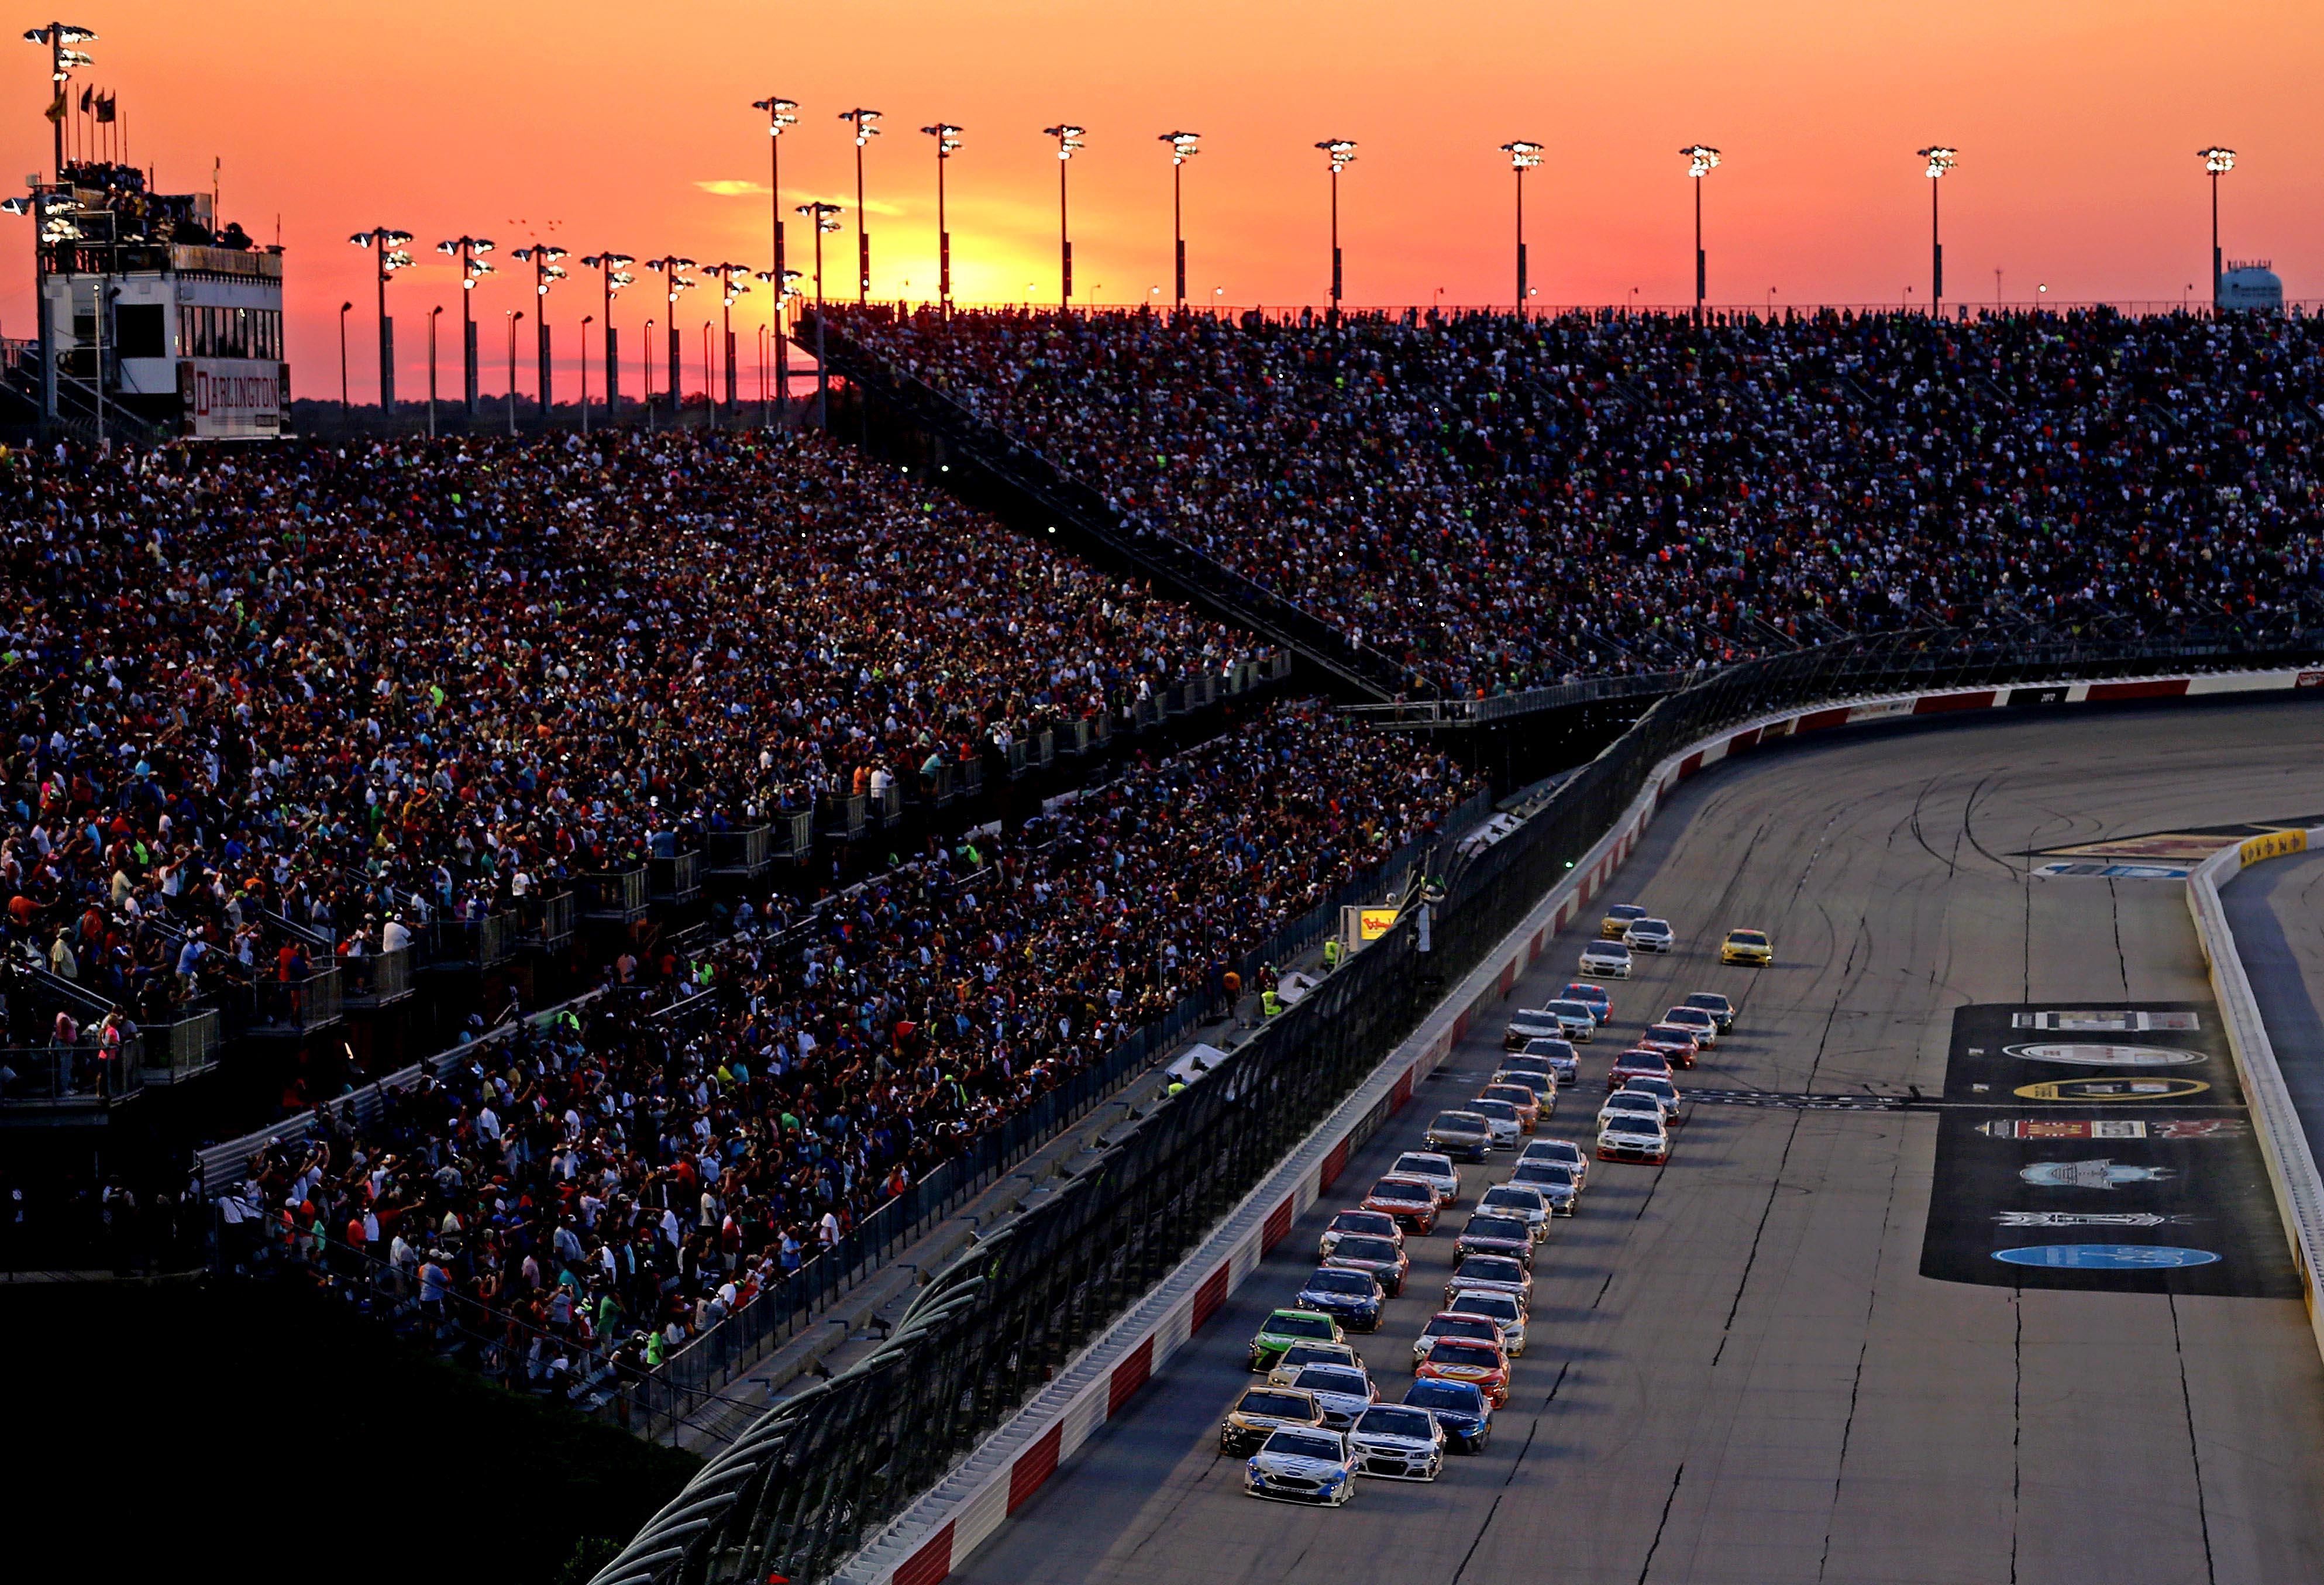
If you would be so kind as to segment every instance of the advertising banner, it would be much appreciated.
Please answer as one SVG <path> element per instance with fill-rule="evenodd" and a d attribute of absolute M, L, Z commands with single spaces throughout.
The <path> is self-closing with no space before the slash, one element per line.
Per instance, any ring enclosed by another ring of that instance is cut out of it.
<path fill-rule="evenodd" d="M 180 396 L 185 407 L 186 432 L 198 439 L 273 439 L 281 434 L 284 406 L 283 366 L 267 359 L 182 359 L 179 365 Z"/>

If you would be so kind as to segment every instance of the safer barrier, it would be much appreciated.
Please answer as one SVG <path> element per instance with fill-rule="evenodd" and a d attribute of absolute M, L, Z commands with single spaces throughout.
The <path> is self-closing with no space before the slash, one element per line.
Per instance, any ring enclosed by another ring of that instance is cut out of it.
<path fill-rule="evenodd" d="M 2301 1284 L 2302 1296 L 2319 1353 L 2324 1353 L 2324 1181 L 2293 1104 L 2225 913 L 2218 887 L 2254 863 L 2324 845 L 2324 827 L 2264 835 L 2223 849 L 2192 870 L 2187 882 L 2188 906 L 2210 972 L 2210 980 Z"/>
<path fill-rule="evenodd" d="M 1133 1124 L 1054 1196 L 1006 1224 L 927 1286 L 889 1341 L 860 1365 L 779 1404 L 705 1469 L 597 1578 L 597 1585 L 758 1580 L 821 1580 L 1046 1383 L 1085 1367 L 1084 1345 L 1194 1246 L 1369 1076 L 1442 986 L 1468 975 L 1470 997 L 1427 1043 L 1432 1062 L 1461 1037 L 1479 1007 L 1508 991 L 1554 929 L 1613 875 L 1668 792 L 1709 765 L 1771 740 L 1849 724 L 1992 708 L 2316 685 L 2324 672 L 2279 669 L 2262 678 L 2052 674 L 1997 635 L 1919 635 L 1855 643 L 1738 666 L 1657 701 L 1627 734 L 1558 787 L 1517 831 L 1448 866 L 1438 904 L 1416 910 L 1182 1096 Z M 1205 1276 L 1184 1312 L 1166 1310 L 1082 1402 L 1110 1414 L 1140 1386 L 1170 1345 L 1164 1325 L 1199 1326 L 1239 1278 L 1232 1261 Z M 933 1585 L 973 1543 L 960 1509 L 850 1579 Z M 979 1501 L 1001 1489 L 1004 1515 L 1056 1468 L 1065 1424 L 1060 1420 L 1006 1470 L 982 1469 Z M 1280 1237 L 1299 1208 L 1296 1195 L 1266 1210 L 1259 1247 Z M 2108 646 L 2077 641 L 2063 667 L 2103 666 Z M 2134 666 L 2153 657 L 2116 649 L 2110 658 Z"/>

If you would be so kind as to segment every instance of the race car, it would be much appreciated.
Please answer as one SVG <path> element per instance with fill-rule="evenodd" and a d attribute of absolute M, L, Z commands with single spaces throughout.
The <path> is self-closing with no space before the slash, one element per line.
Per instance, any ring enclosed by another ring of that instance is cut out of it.
<path fill-rule="evenodd" d="M 1490 1441 L 1493 1404 L 1473 1383 L 1421 1377 L 1407 1389 L 1402 1401 L 1405 1404 L 1427 1410 L 1445 1431 L 1449 1446 L 1455 1451 L 1469 1454 L 1480 1453 Z"/>
<path fill-rule="evenodd" d="M 1690 1031 L 1702 1049 L 1711 1049 L 1717 1044 L 1721 1028 L 1715 1015 L 1704 1008 L 1682 1004 L 1668 1009 L 1659 1024 L 1665 1025 L 1674 1025 Z"/>
<path fill-rule="evenodd" d="M 1372 1403 L 1378 1401 L 1378 1391 L 1365 1372 L 1338 1366 L 1320 1364 L 1305 1367 L 1292 1386 L 1313 1395 L 1323 1414 L 1326 1425 L 1334 1430 L 1345 1430 Z"/>
<path fill-rule="evenodd" d="M 1442 1111 L 1430 1123 L 1424 1143 L 1449 1159 L 1484 1162 L 1494 1143 L 1492 1124 L 1487 1117 L 1471 1109 Z"/>
<path fill-rule="evenodd" d="M 1286 1426 L 1316 1430 L 1323 1424 L 1323 1411 L 1310 1393 L 1269 1385 L 1247 1387 L 1222 1422 L 1220 1442 L 1221 1454 L 1232 1456 L 1248 1453 L 1264 1442 L 1274 1431 Z"/>
<path fill-rule="evenodd" d="M 1378 1181 L 1361 1203 L 1363 1210 L 1388 1215 L 1408 1231 L 1425 1237 L 1433 1231 L 1438 1210 L 1438 1197 L 1435 1186 L 1427 1181 L 1409 1175 L 1391 1174 Z"/>
<path fill-rule="evenodd" d="M 1324 1259 L 1325 1267 L 1362 1272 L 1373 1277 L 1391 1298 L 1401 1293 L 1409 1267 L 1409 1259 L 1400 1242 L 1372 1235 L 1343 1237 Z"/>
<path fill-rule="evenodd" d="M 1478 1097 L 1467 1103 L 1462 1111 L 1481 1117 L 1489 1125 L 1489 1145 L 1494 1148 L 1514 1149 L 1526 1130 L 1525 1116 L 1518 1110 L 1518 1102 L 1499 1098 Z M 1528 1098 L 1525 1098 L 1528 1109 L 1536 1109 Z"/>
<path fill-rule="evenodd" d="M 1609 1094 L 1598 1115 L 1597 1125 L 1601 1132 L 1617 1115 L 1626 1113 L 1643 1113 L 1659 1121 L 1665 1121 L 1666 1116 L 1659 1098 L 1627 1088 Z"/>
<path fill-rule="evenodd" d="M 1585 980 L 1568 983 L 1559 994 L 1559 999 L 1580 1002 L 1592 1008 L 1598 1023 L 1601 1025 L 1610 1020 L 1612 1014 L 1610 996 L 1603 987 Z"/>
<path fill-rule="evenodd" d="M 1635 950 L 1666 954 L 1674 949 L 1674 934 L 1668 921 L 1657 918 L 1643 918 L 1631 922 L 1622 937 L 1625 943 Z"/>
<path fill-rule="evenodd" d="M 1509 1389 L 1509 1370 L 1507 1358 L 1496 1343 L 1447 1337 L 1435 1341 L 1415 1372 L 1418 1378 L 1467 1382 L 1479 1387 L 1497 1407 L 1506 1404 Z"/>
<path fill-rule="evenodd" d="M 1609 1070 L 1608 1089 L 1618 1089 L 1631 1078 L 1650 1076 L 1669 1079 L 1674 1075 L 1669 1059 L 1661 1052 L 1642 1048 L 1635 1048 L 1623 1053 Z"/>
<path fill-rule="evenodd" d="M 1618 978 L 1628 978 L 1633 970 L 1631 949 L 1624 941 L 1617 940 L 1600 940 L 1585 945 L 1579 960 L 1580 971 L 1586 975 L 1602 975 Z"/>
<path fill-rule="evenodd" d="M 1435 1191 L 1440 1206 L 1451 1206 L 1459 1200 L 1462 1176 L 1448 1156 L 1440 1153 L 1406 1151 L 1401 1154 L 1390 1168 L 1391 1175 L 1416 1178 L 1430 1183 Z"/>
<path fill-rule="evenodd" d="M 1548 1204 L 1552 1217 L 1571 1217 L 1575 1213 L 1580 1189 L 1576 1168 L 1562 1161 L 1532 1160 L 1517 1163 L 1509 1182 L 1502 1188 L 1528 1190 L 1541 1196 Z"/>
<path fill-rule="evenodd" d="M 1554 1114 L 1559 1081 L 1550 1074 L 1533 1071 L 1505 1068 L 1495 1071 L 1486 1095 L 1505 1088 L 1522 1089 L 1534 1098 L 1536 1128 L 1540 1117 Z"/>
<path fill-rule="evenodd" d="M 1698 992 L 1689 994 L 1684 1000 L 1684 1005 L 1709 1013 L 1715 1020 L 1721 1034 L 1731 1030 L 1736 1015 L 1733 1004 L 1724 996 L 1719 993 Z"/>
<path fill-rule="evenodd" d="M 1449 1337 L 1486 1342 L 1499 1346 L 1500 1328 L 1492 1317 L 1471 1312 L 1455 1312 L 1449 1307 L 1432 1317 L 1412 1346 L 1413 1367 L 1417 1369 L 1437 1340 Z"/>
<path fill-rule="evenodd" d="M 1666 1126 L 1673 1127 L 1683 1126 L 1682 1095 L 1671 1081 L 1651 1076 L 1639 1076 L 1627 1081 L 1621 1093 L 1644 1093 L 1655 1097 L 1661 1104 Z"/>
<path fill-rule="evenodd" d="M 1285 1349 L 1267 1378 L 1270 1385 L 1287 1386 L 1296 1382 L 1300 1371 L 1311 1364 L 1333 1364 L 1369 1374 L 1362 1361 L 1350 1344 L 1318 1341 L 1300 1341 Z"/>
<path fill-rule="evenodd" d="M 1550 1198 L 1533 1186 L 1514 1182 L 1492 1187 L 1480 1197 L 1478 1210 L 1525 1220 L 1537 1243 L 1548 1235 L 1553 1212 Z"/>
<path fill-rule="evenodd" d="M 1328 1316 L 1312 1311 L 1284 1309 L 1272 1312 L 1249 1346 L 1250 1368 L 1256 1372 L 1271 1369 L 1287 1348 L 1303 1341 L 1344 1343 L 1344 1333 L 1338 1322 Z"/>
<path fill-rule="evenodd" d="M 1375 1404 L 1357 1419 L 1347 1436 L 1363 1474 L 1384 1478 L 1434 1481 L 1442 1467 L 1448 1435 L 1434 1416 L 1421 1408 Z"/>
<path fill-rule="evenodd" d="M 1637 1161 L 1659 1165 L 1668 1161 L 1669 1135 L 1658 1111 L 1625 1111 L 1612 1114 L 1600 1129 L 1596 1151 L 1601 1160 Z"/>
<path fill-rule="evenodd" d="M 1587 1002 L 1562 997 L 1548 1002 L 1538 1011 L 1555 1021 L 1558 1028 L 1544 1032 L 1547 1036 L 1562 1038 L 1578 1043 L 1589 1043 L 1592 1039 L 1600 1021 L 1592 1005 Z"/>
<path fill-rule="evenodd" d="M 1470 1289 L 1457 1292 L 1448 1302 L 1452 1312 L 1493 1320 L 1499 1330 L 1499 1345 L 1511 1360 L 1524 1354 L 1526 1339 L 1527 1308 L 1513 1295 L 1498 1292 Z"/>
<path fill-rule="evenodd" d="M 1478 1102 L 1489 1101 L 1510 1107 L 1520 1132 L 1528 1135 L 1536 1131 L 1541 1113 L 1543 1096 L 1534 1086 L 1513 1081 L 1505 1082 L 1497 1075 L 1471 1103 L 1472 1109 Z"/>
<path fill-rule="evenodd" d="M 1589 1160 L 1580 1146 L 1570 1140 L 1551 1138 L 1532 1140 L 1524 1149 L 1518 1158 L 1520 1164 L 1536 1161 L 1567 1165 L 1574 1172 L 1577 1187 L 1586 1188 L 1589 1171 Z"/>
<path fill-rule="evenodd" d="M 1616 904 L 1608 908 L 1601 921 L 1599 932 L 1601 939 L 1619 940 L 1633 921 L 1647 917 L 1647 912 L 1643 906 L 1628 904 Z"/>
<path fill-rule="evenodd" d="M 1329 1257 L 1341 1240 L 1350 1236 L 1376 1237 L 1388 1239 L 1401 1248 L 1404 1237 L 1403 1231 L 1393 1217 L 1385 1213 L 1360 1210 L 1347 1210 L 1337 1213 L 1319 1240 L 1319 1257 Z"/>
<path fill-rule="evenodd" d="M 1344 1328 L 1360 1331 L 1377 1330 L 1387 1297 L 1379 1281 L 1369 1272 L 1326 1266 L 1313 1273 L 1294 1301 L 1298 1307 L 1328 1315 L 1340 1321 Z"/>
<path fill-rule="evenodd" d="M 1700 1043 L 1692 1031 L 1682 1025 L 1658 1023 L 1648 1026 L 1637 1042 L 1637 1049 L 1661 1052 L 1679 1067 L 1692 1067 L 1700 1049 Z"/>
<path fill-rule="evenodd" d="M 1448 1302 L 1453 1294 L 1464 1289 L 1509 1292 L 1529 1305 L 1534 1281 L 1523 1260 L 1502 1255 L 1468 1255 L 1460 1259 L 1443 1290 Z"/>
<path fill-rule="evenodd" d="M 1522 1008 L 1513 1014 L 1504 1031 L 1503 1050 L 1513 1052 L 1523 1049 L 1530 1041 L 1540 1038 L 1563 1038 L 1564 1024 L 1556 1015 L 1543 1008 Z"/>
<path fill-rule="evenodd" d="M 1720 959 L 1722 964 L 1764 967 L 1772 963 L 1772 944 L 1766 932 L 1757 929 L 1735 929 L 1729 932 L 1720 947 Z"/>
<path fill-rule="evenodd" d="M 1343 1435 L 1328 1430 L 1286 1428 L 1274 1432 L 1247 1462 L 1244 1489 L 1252 1497 L 1335 1506 L 1342 1506 L 1353 1496 L 1359 1465 Z"/>
<path fill-rule="evenodd" d="M 1455 1243 L 1457 1255 L 1506 1255 L 1529 1264 L 1536 1241 L 1531 1225 L 1521 1218 L 1489 1214 L 1481 1210 L 1472 1213 Z"/>
<path fill-rule="evenodd" d="M 1572 1043 L 1563 1038 L 1530 1040 L 1520 1052 L 1501 1061 L 1504 1069 L 1523 1071 L 1532 1069 L 1536 1062 L 1544 1065 L 1536 1071 L 1547 1071 L 1561 1085 L 1571 1085 L 1578 1079 L 1578 1055 Z"/>

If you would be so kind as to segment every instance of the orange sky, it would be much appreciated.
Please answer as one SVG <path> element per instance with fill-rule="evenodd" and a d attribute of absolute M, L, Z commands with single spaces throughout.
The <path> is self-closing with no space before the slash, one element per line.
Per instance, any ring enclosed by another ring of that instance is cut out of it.
<path fill-rule="evenodd" d="M 1038 128 L 1063 118 L 1090 128 L 1072 175 L 1079 293 L 1120 302 L 1169 286 L 1169 158 L 1157 134 L 1190 127 L 1205 140 L 1186 174 L 1191 292 L 1233 303 L 1322 302 L 1329 288 L 1323 136 L 1360 140 L 1342 192 L 1350 303 L 1504 302 L 1510 292 L 1510 175 L 1498 144 L 1522 136 L 1547 145 L 1526 194 L 1536 301 L 1681 301 L 1691 294 L 1689 190 L 1678 145 L 1700 139 L 1726 153 L 1705 191 L 1712 299 L 1738 302 L 1893 301 L 1927 292 L 1927 187 L 1914 149 L 1935 140 L 1962 151 L 1944 187 L 1949 297 L 2028 299 L 2175 300 L 2207 279 L 2207 192 L 2194 149 L 2224 141 L 2243 157 L 2222 194 L 2228 255 L 2273 258 L 2292 296 L 2324 294 L 2324 181 L 2316 172 L 2324 7 L 2256 0 L 2226 26 L 2161 0 L 1960 0 L 1948 8 L 1872 0 L 1517 5 L 1069 4 L 1063 0 L 829 0 L 669 12 L 585 0 L 544 7 L 211 0 L 200 6 L 97 3 L 67 13 L 102 35 L 78 83 L 116 89 L 138 162 L 156 162 L 164 190 L 200 188 L 221 156 L 226 216 L 289 245 L 291 360 L 301 394 L 337 394 L 336 309 L 348 297 L 355 393 L 371 388 L 370 270 L 346 235 L 377 222 L 407 227 L 424 246 L 465 230 L 496 237 L 507 272 L 478 288 L 488 389 L 504 388 L 503 312 L 533 306 L 505 252 L 536 235 L 572 246 L 770 264 L 764 119 L 748 105 L 772 91 L 800 101 L 800 125 L 784 139 L 784 207 L 816 196 L 847 202 L 849 230 L 828 241 L 827 285 L 853 286 L 853 144 L 836 112 L 860 103 L 886 111 L 888 131 L 867 152 L 877 295 L 925 297 L 935 283 L 933 148 L 916 128 L 942 117 L 967 128 L 948 189 L 959 299 L 1056 298 L 1056 157 Z M 425 310 L 457 301 L 453 266 L 436 254 L 392 286 L 406 394 L 422 392 Z M 42 52 L 21 43 L 9 120 L 20 171 L 47 168 Z M 29 264 L 21 246 L 0 261 L 0 331 L 29 330 Z M 550 299 L 563 355 L 596 292 L 567 284 Z M 682 303 L 690 367 L 714 301 L 706 288 Z M 629 333 L 663 304 L 643 282 L 615 305 Z M 793 223 L 793 264 L 804 267 L 807 234 Z"/>

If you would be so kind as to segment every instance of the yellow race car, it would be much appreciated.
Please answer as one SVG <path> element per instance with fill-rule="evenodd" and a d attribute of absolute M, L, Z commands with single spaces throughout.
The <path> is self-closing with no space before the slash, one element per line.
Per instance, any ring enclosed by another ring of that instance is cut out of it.
<path fill-rule="evenodd" d="M 1722 963 L 1764 967 L 1772 963 L 1772 944 L 1766 932 L 1754 929 L 1735 929 L 1727 933 L 1720 950 L 1720 959 Z"/>
<path fill-rule="evenodd" d="M 1633 922 L 1647 917 L 1647 911 L 1642 906 L 1628 904 L 1617 904 L 1609 907 L 1601 922 L 1600 934 L 1600 940 L 1622 940 Z"/>

